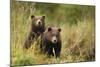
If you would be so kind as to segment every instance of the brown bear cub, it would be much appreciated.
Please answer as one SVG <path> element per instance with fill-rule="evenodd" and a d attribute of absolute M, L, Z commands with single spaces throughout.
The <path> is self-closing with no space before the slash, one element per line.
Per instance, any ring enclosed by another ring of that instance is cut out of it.
<path fill-rule="evenodd" d="M 43 34 L 42 38 L 42 42 L 40 46 L 41 50 L 42 51 L 44 52 L 42 53 L 47 53 L 48 56 L 51 56 L 60 57 L 61 47 L 61 34 L 60 36 L 61 29 L 56 27 L 48 27 L 47 29 Z"/>
<path fill-rule="evenodd" d="M 31 18 L 32 22 L 31 23 L 31 27 L 30 32 L 24 44 L 24 48 L 28 49 L 31 45 L 31 44 L 35 38 L 36 40 L 42 33 L 43 35 L 43 33 L 45 30 L 45 16 L 36 16 L 32 15 Z"/>

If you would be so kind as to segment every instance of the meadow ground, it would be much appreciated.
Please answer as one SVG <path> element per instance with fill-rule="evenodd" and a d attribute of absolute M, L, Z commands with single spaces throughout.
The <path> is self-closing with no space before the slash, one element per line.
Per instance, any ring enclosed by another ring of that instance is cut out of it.
<path fill-rule="evenodd" d="M 11 65 L 28 65 L 45 64 L 65 63 L 80 62 L 91 61 L 95 61 L 95 16 L 95 7 L 93 6 L 86 6 L 82 8 L 81 7 L 83 6 L 61 5 L 55 5 L 35 3 L 21 2 L 12 2 L 11 11 Z M 32 14 L 39 15 L 45 15 L 46 17 L 46 26 L 50 25 L 54 25 L 59 27 L 63 30 L 61 31 L 62 45 L 61 54 L 60 58 L 56 58 L 54 57 L 48 58 L 45 54 L 41 54 L 39 47 L 36 40 L 33 44 L 32 42 L 32 44 L 31 48 L 30 48 L 26 51 L 27 50 L 23 51 L 23 46 L 26 38 L 29 32 L 30 28 L 31 21 L 30 17 Z M 66 11 L 67 9 L 67 13 Z M 48 6 L 45 6 L 46 5 Z M 38 9 L 35 9 L 36 8 Z"/>

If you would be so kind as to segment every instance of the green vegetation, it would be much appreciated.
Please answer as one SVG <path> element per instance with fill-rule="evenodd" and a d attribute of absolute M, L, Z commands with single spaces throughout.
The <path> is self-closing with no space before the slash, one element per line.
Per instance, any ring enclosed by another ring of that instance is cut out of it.
<path fill-rule="evenodd" d="M 30 2 L 12 1 L 11 4 L 11 64 L 12 66 L 17 65 L 15 66 L 22 65 L 28 65 L 43 64 L 60 63 L 78 62 L 89 61 L 94 61 L 95 59 L 95 6 L 85 6 L 81 5 L 59 4 L 41 3 Z M 62 42 L 62 46 L 61 57 L 59 58 L 53 58 L 55 57 L 48 58 L 45 54 L 41 54 L 38 47 L 37 42 L 37 41 L 33 43 L 33 44 L 30 49 L 27 50 L 29 51 L 24 50 L 23 52 L 23 47 L 25 39 L 27 36 L 27 35 L 29 32 L 31 22 L 30 16 L 32 15 L 45 15 L 46 17 L 46 26 L 51 25 L 61 27 L 62 31 L 61 32 Z"/>

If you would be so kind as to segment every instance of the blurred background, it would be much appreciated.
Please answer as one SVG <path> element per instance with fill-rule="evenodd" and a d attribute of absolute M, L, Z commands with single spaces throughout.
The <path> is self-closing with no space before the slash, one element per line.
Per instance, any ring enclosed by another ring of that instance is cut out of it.
<path fill-rule="evenodd" d="M 95 6 L 82 5 L 68 4 L 63 4 L 49 3 L 31 2 L 13 1 L 11 1 L 11 21 L 11 65 L 26 65 L 43 64 L 60 63 L 66 63 L 77 62 L 94 61 L 95 59 Z M 61 57 L 59 58 L 53 58 L 55 57 L 47 58 L 45 54 L 40 54 L 39 51 L 38 46 L 36 46 L 37 42 L 33 43 L 34 44 L 28 51 L 24 52 L 23 50 L 23 46 L 25 39 L 27 36 L 30 30 L 31 19 L 30 17 L 31 15 L 35 15 L 39 16 L 44 15 L 46 16 L 46 20 L 45 22 L 46 26 L 51 25 L 59 27 L 62 29 L 61 34 L 62 40 L 62 44 Z"/>

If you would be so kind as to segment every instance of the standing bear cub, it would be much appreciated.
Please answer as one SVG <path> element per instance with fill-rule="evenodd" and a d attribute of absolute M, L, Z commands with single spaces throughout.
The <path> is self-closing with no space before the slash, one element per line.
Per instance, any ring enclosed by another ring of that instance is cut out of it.
<path fill-rule="evenodd" d="M 31 18 L 31 28 L 28 36 L 24 44 L 24 48 L 28 49 L 31 45 L 31 44 L 35 38 L 36 40 L 42 33 L 43 35 L 43 33 L 45 30 L 45 16 L 36 16 L 32 15 Z"/>
<path fill-rule="evenodd" d="M 42 49 L 43 53 L 47 53 L 48 56 L 51 56 L 60 57 L 61 47 L 61 34 L 60 36 L 61 29 L 56 27 L 48 27 L 47 29 L 43 34 L 42 39 L 42 43 L 40 47 Z"/>

